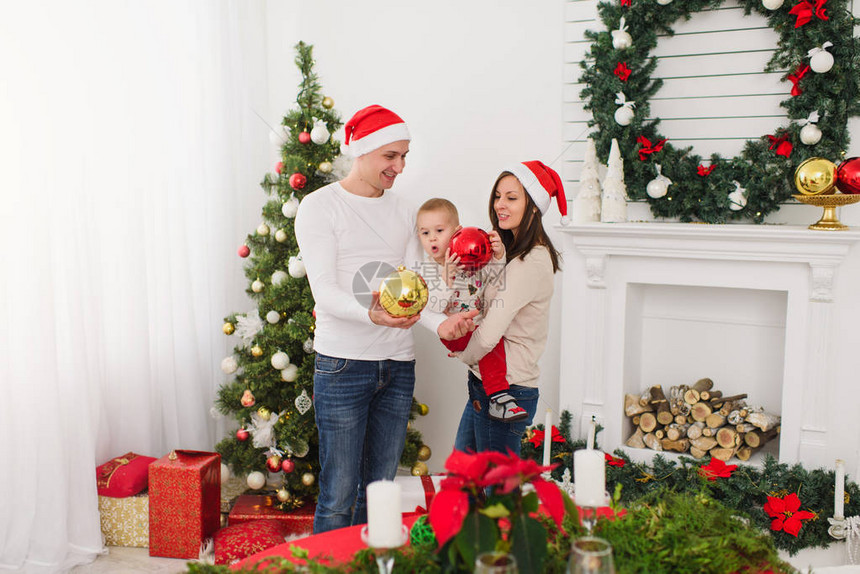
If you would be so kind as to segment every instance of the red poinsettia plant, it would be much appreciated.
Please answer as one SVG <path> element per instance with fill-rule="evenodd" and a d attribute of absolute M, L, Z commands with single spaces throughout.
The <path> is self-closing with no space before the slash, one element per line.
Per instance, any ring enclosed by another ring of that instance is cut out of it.
<path fill-rule="evenodd" d="M 797 537 L 803 524 L 803 520 L 814 518 L 816 516 L 813 512 L 800 510 L 801 502 L 796 493 L 790 493 L 781 498 L 778 497 L 768 496 L 766 502 L 763 507 L 764 511 L 773 519 L 771 523 L 771 530 L 778 531 L 782 531 L 793 536 Z"/>
<path fill-rule="evenodd" d="M 439 543 L 443 560 L 455 568 L 472 566 L 478 553 L 489 551 L 509 552 L 515 555 L 521 572 L 542 572 L 547 550 L 547 531 L 538 518 L 539 508 L 561 528 L 566 506 L 564 495 L 553 481 L 544 479 L 542 473 L 551 471 L 552 467 L 542 467 L 532 460 L 525 460 L 512 453 L 506 455 L 497 452 L 467 453 L 454 450 L 445 463 L 448 475 L 440 484 L 440 490 L 433 499 L 429 512 L 429 520 Z"/>

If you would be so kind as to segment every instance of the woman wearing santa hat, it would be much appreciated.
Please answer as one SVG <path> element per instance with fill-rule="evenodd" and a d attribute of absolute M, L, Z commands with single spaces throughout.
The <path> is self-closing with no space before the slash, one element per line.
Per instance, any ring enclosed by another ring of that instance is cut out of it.
<path fill-rule="evenodd" d="M 414 344 L 410 327 L 418 321 L 444 339 L 459 338 L 474 328 L 471 319 L 477 312 L 448 316 L 426 310 L 420 316 L 393 318 L 379 306 L 377 290 L 381 280 L 403 263 L 420 261 L 422 252 L 415 234 L 415 212 L 390 189 L 404 167 L 411 137 L 405 123 L 396 113 L 376 104 L 358 111 L 345 125 L 347 151 L 354 159 L 350 173 L 342 180 L 316 190 L 302 199 L 295 222 L 296 237 L 302 254 L 315 303 L 315 366 L 313 399 L 318 430 L 321 469 L 319 480 L 320 490 L 314 520 L 314 533 L 366 522 L 366 485 L 376 480 L 393 480 L 405 441 L 415 378 Z"/>
<path fill-rule="evenodd" d="M 558 174 L 551 168 L 538 161 L 528 161 L 511 166 L 499 175 L 493 187 L 489 205 L 489 213 L 492 226 L 500 235 L 505 246 L 507 262 L 503 280 L 489 283 L 485 292 L 485 315 L 480 326 L 475 330 L 468 345 L 462 352 L 452 354 L 471 367 L 468 377 L 469 400 L 462 414 L 455 442 L 455 450 L 480 452 L 490 450 L 505 453 L 509 450 L 519 455 L 522 435 L 536 413 L 539 392 L 537 387 L 539 374 L 538 361 L 544 350 L 547 338 L 550 306 L 554 285 L 554 274 L 559 268 L 559 254 L 544 229 L 541 216 L 547 213 L 554 199 L 562 216 L 566 216 L 567 208 L 562 182 Z M 488 398 L 481 383 L 478 361 L 495 347 L 501 339 L 505 345 L 509 392 L 528 413 L 528 419 L 515 423 L 499 422 L 488 417 Z"/>

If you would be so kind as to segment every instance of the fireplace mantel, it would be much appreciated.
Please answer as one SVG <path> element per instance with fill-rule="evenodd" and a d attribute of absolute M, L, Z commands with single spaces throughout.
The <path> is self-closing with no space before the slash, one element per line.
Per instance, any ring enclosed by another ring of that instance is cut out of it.
<path fill-rule="evenodd" d="M 565 269 L 562 303 L 562 349 L 560 371 L 559 400 L 583 426 L 594 415 L 605 428 L 602 444 L 609 451 L 622 445 L 626 438 L 626 419 L 623 414 L 623 394 L 643 390 L 631 388 L 637 378 L 626 338 L 631 302 L 630 292 L 640 285 L 706 287 L 780 292 L 787 300 L 781 410 L 783 422 L 778 454 L 781 461 L 829 464 L 826 447 L 835 432 L 823 398 L 833 387 L 830 365 L 835 288 L 839 270 L 854 245 L 860 241 L 860 231 L 823 232 L 799 226 L 753 225 L 713 225 L 670 223 L 577 224 L 556 228 L 562 233 Z"/>

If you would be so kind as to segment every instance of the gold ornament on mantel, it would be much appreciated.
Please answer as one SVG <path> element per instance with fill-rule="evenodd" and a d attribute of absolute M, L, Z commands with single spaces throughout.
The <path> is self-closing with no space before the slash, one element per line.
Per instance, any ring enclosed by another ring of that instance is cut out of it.
<path fill-rule="evenodd" d="M 379 289 L 379 302 L 383 309 L 394 317 L 409 317 L 418 314 L 425 306 L 428 300 L 428 290 L 425 280 L 418 274 L 400 265 L 397 270 L 386 277 L 382 282 Z"/>
<path fill-rule="evenodd" d="M 836 216 L 835 208 L 856 203 L 860 200 L 860 195 L 856 194 L 809 195 L 802 195 L 796 194 L 792 197 L 803 203 L 820 207 L 824 209 L 822 216 L 817 222 L 810 225 L 808 229 L 828 231 L 833 231 L 848 230 L 849 226 L 842 224 Z"/>
<path fill-rule="evenodd" d="M 424 462 L 418 461 L 411 469 L 411 474 L 414 476 L 423 476 L 428 475 L 429 471 L 428 467 Z"/>
<path fill-rule="evenodd" d="M 795 186 L 802 195 L 811 195 L 809 196 L 832 194 L 836 184 L 836 165 L 832 162 L 824 158 L 816 157 L 812 157 L 802 162 L 796 169 L 794 179 Z"/>

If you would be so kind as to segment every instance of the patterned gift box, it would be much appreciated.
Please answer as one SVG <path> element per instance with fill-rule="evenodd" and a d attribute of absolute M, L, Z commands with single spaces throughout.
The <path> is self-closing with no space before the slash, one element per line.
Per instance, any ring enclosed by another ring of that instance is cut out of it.
<path fill-rule="evenodd" d="M 216 453 L 176 450 L 149 465 L 150 533 L 149 537 L 150 555 L 177 558 L 198 558 L 202 542 L 214 534 L 220 526 L 220 455 Z"/>
<path fill-rule="evenodd" d="M 98 496 L 98 505 L 101 521 L 101 528 L 104 538 L 104 543 L 109 546 L 140 547 L 147 547 L 149 543 L 149 496 L 144 493 L 139 495 L 121 498 L 102 496 Z"/>
<path fill-rule="evenodd" d="M 236 501 L 228 517 L 228 524 L 232 526 L 256 520 L 276 520 L 281 524 L 285 535 L 294 536 L 301 536 L 311 534 L 313 527 L 313 519 L 316 505 L 312 503 L 307 504 L 295 510 L 288 512 L 283 511 L 277 508 L 278 501 L 275 496 L 263 495 L 240 495 Z"/>

